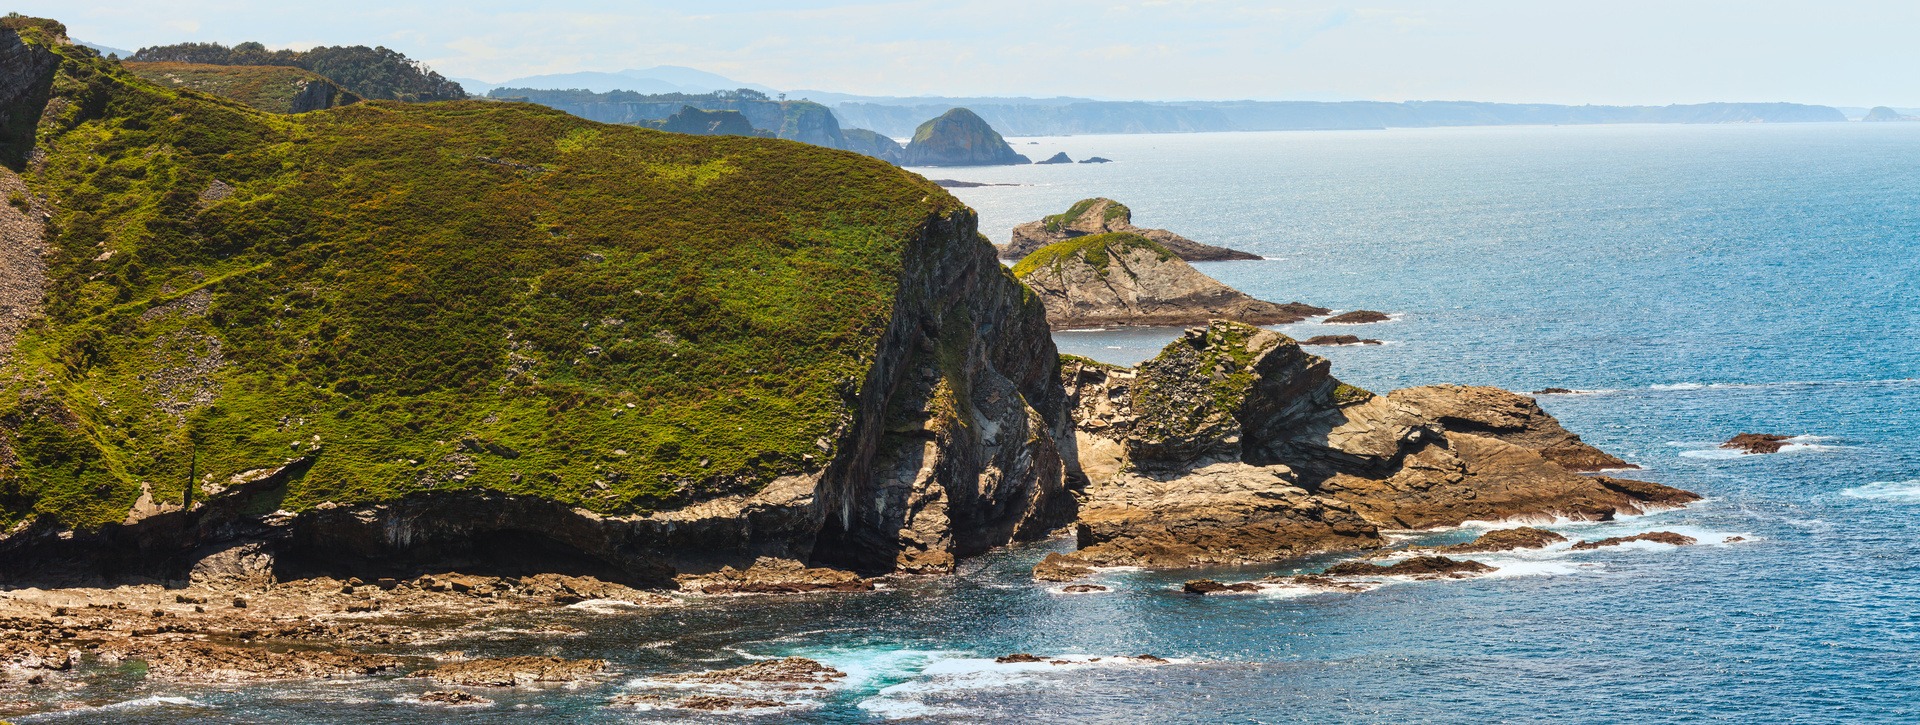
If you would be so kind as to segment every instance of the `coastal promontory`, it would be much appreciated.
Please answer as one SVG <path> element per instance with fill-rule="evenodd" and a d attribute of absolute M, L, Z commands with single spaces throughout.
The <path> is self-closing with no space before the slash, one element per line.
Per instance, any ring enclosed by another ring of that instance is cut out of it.
<path fill-rule="evenodd" d="M 901 163 L 905 166 L 977 166 L 1030 164 L 1029 158 L 1014 151 L 999 133 L 981 117 L 966 108 L 955 108 L 920 125 L 904 151 Z"/>
<path fill-rule="evenodd" d="M 1281 304 L 1255 299 L 1196 270 L 1163 245 L 1138 234 L 1119 232 L 1078 237 L 1035 250 L 1013 267 L 1014 275 L 1031 288 L 1045 306 L 1049 323 L 1056 328 L 1108 325 L 1173 326 L 1203 323 L 1211 319 L 1229 319 L 1254 324 L 1287 324 L 1325 313 L 1330 310 L 1297 302 Z"/>
<path fill-rule="evenodd" d="M 1075 203 L 1067 211 L 1014 227 L 1010 243 L 1000 248 L 1001 258 L 1018 260 L 1040 248 L 1077 237 L 1115 232 L 1127 232 L 1151 239 L 1185 261 L 1258 260 L 1259 255 L 1200 243 L 1166 230 L 1141 228 L 1132 225 L 1130 208 L 1114 200 L 1105 198 L 1089 198 Z"/>

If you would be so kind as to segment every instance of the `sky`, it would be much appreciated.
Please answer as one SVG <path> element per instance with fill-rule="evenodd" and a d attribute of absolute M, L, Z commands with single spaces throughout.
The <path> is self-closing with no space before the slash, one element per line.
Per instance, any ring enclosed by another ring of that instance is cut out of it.
<path fill-rule="evenodd" d="M 444 75 L 495 82 L 525 75 L 685 65 L 772 87 L 880 95 L 1060 95 L 1139 100 L 1458 100 L 1584 104 L 1645 104 L 1784 101 L 1847 106 L 1919 106 L 1920 2 L 1903 0 L 1377 0 L 1363 3 L 1196 0 L 950 0 L 739 2 L 707 1 L 548 2 L 359 0 L 316 2 L 214 0 L 12 0 L 17 11 L 61 20 L 75 39 L 125 49 L 183 41 L 262 42 L 274 48 L 346 44 L 385 45 L 429 64 Z"/>

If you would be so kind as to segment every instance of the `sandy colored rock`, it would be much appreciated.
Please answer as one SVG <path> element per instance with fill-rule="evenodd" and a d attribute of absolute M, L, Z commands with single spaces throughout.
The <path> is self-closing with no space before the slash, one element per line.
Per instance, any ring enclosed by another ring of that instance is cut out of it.
<path fill-rule="evenodd" d="M 1203 324 L 1212 319 L 1236 320 L 1250 324 L 1281 324 L 1299 322 L 1326 309 L 1296 302 L 1282 304 L 1255 299 L 1198 271 L 1160 244 L 1137 234 L 1121 232 L 1079 237 L 1034 251 L 1014 267 L 1014 274 L 1039 296 L 1047 312 L 1048 323 L 1055 329 L 1106 325 L 1167 326 Z"/>
<path fill-rule="evenodd" d="M 810 684 L 828 683 L 845 679 L 846 673 L 810 659 L 798 657 L 789 657 L 779 660 L 766 660 L 731 669 L 669 675 L 661 678 L 667 681 L 709 683 Z"/>
<path fill-rule="evenodd" d="M 1142 228 L 1132 225 L 1130 208 L 1112 199 L 1093 198 L 1079 201 L 1064 213 L 1015 226 L 1008 244 L 999 248 L 1001 258 L 1019 260 L 1041 248 L 1077 237 L 1116 232 L 1128 232 L 1153 240 L 1187 262 L 1202 261 L 1254 260 L 1262 258 L 1251 253 L 1200 243 L 1166 230 Z M 1104 159 L 1094 161 L 1090 159 L 1086 163 L 1105 163 Z"/>
<path fill-rule="evenodd" d="M 835 569 L 808 567 L 799 561 L 762 557 L 744 571 L 729 566 L 711 574 L 679 576 L 677 580 L 683 589 L 708 594 L 783 594 L 828 591 L 871 591 L 874 587 L 873 582 L 854 573 Z"/>
<path fill-rule="evenodd" d="M 492 700 L 469 693 L 455 690 L 443 690 L 424 693 L 412 699 L 416 703 L 453 707 L 482 707 L 494 704 Z"/>
<path fill-rule="evenodd" d="M 408 676 L 430 678 L 437 682 L 461 686 L 478 687 L 503 687 L 545 685 L 576 685 L 591 682 L 609 666 L 605 660 L 592 659 L 570 660 L 556 657 L 534 656 L 481 659 L 444 663 L 432 668 L 414 671 Z"/>
<path fill-rule="evenodd" d="M 1094 572 L 1089 562 L 1074 556 L 1052 552 L 1035 566 L 1032 573 L 1033 578 L 1040 581 L 1057 582 L 1068 582 L 1091 576 Z"/>

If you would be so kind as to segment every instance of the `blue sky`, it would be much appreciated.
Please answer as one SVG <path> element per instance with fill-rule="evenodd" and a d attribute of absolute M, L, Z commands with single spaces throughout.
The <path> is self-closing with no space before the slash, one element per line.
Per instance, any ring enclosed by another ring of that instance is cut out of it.
<path fill-rule="evenodd" d="M 1184 0 L 903 0 L 891 2 L 551 2 L 351 0 L 294 3 L 229 0 L 14 0 L 17 11 L 61 19 L 79 39 L 121 48 L 181 41 L 259 41 L 277 47 L 364 43 L 388 45 L 453 76 L 494 81 L 540 73 L 687 65 L 779 88 L 903 95 L 1074 95 L 1121 99 L 1425 99 L 1622 104 L 1779 100 L 1838 105 L 1919 106 L 1920 2 L 1764 0 L 1380 0 L 1365 3 Z"/>

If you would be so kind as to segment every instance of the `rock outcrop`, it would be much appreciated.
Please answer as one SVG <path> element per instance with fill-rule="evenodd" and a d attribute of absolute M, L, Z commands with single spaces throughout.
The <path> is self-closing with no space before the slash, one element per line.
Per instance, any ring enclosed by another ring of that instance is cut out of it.
<path fill-rule="evenodd" d="M 903 162 L 904 148 L 892 138 L 868 129 L 854 128 L 842 129 L 843 149 L 851 151 L 897 164 Z"/>
<path fill-rule="evenodd" d="M 1258 260 L 1259 255 L 1200 243 L 1166 230 L 1141 228 L 1132 225 L 1130 208 L 1116 201 L 1104 198 L 1092 198 L 1078 201 L 1065 212 L 1014 227 L 1010 243 L 1000 248 L 1001 258 L 1018 260 L 1044 247 L 1079 237 L 1117 232 L 1126 232 L 1145 237 L 1161 245 L 1185 261 Z"/>
<path fill-rule="evenodd" d="M 1032 163 L 1026 156 L 1016 153 L 988 123 L 968 109 L 955 108 L 920 125 L 903 153 L 901 164 L 905 166 L 964 166 L 1015 165 Z"/>
<path fill-rule="evenodd" d="M 1490 531 L 1470 542 L 1442 547 L 1437 550 L 1441 553 L 1479 553 L 1523 549 L 1536 549 L 1567 541 L 1566 537 L 1554 532 L 1533 527 L 1518 527 Z"/>
<path fill-rule="evenodd" d="M 1386 566 L 1357 561 L 1342 562 L 1326 569 L 1324 574 L 1331 577 L 1346 576 L 1412 576 L 1420 578 L 1455 578 L 1494 571 L 1495 567 L 1471 560 L 1456 560 L 1442 556 L 1416 556 Z"/>
<path fill-rule="evenodd" d="M 1064 152 L 1057 152 L 1056 154 L 1041 161 L 1033 162 L 1037 165 L 1044 164 L 1068 164 L 1073 163 L 1072 159 Z"/>
<path fill-rule="evenodd" d="M 1665 531 L 1657 531 L 1621 537 L 1611 537 L 1598 540 L 1578 542 L 1571 547 L 1575 550 L 1589 550 L 1641 541 L 1676 546 L 1688 546 L 1696 544 L 1697 540 L 1686 535 Z"/>
<path fill-rule="evenodd" d="M 1777 453 L 1786 446 L 1793 436 L 1774 434 L 1748 433 L 1740 433 L 1721 445 L 1723 449 L 1740 450 L 1747 454 L 1768 454 Z"/>
<path fill-rule="evenodd" d="M 1872 108 L 1861 120 L 1868 122 L 1901 122 L 1920 121 L 1920 116 L 1905 115 L 1890 107 L 1881 106 Z"/>
<path fill-rule="evenodd" d="M 1389 321 L 1392 317 L 1382 312 L 1366 310 L 1354 310 L 1330 317 L 1322 321 L 1323 324 L 1365 324 Z"/>
<path fill-rule="evenodd" d="M 1297 302 L 1281 304 L 1254 299 L 1199 272 L 1165 247 L 1145 237 L 1125 232 L 1078 237 L 1037 250 L 1013 267 L 1014 274 L 1036 294 L 1047 310 L 1048 321 L 1055 329 L 1105 325 L 1173 326 L 1203 323 L 1211 319 L 1229 319 L 1254 324 L 1280 324 L 1296 322 L 1328 310 Z"/>
<path fill-rule="evenodd" d="M 756 129 L 743 113 L 731 110 L 705 110 L 689 105 L 663 120 L 656 122 L 646 122 L 644 126 L 668 132 L 696 135 L 724 135 L 772 137 L 773 133 Z"/>
<path fill-rule="evenodd" d="M 1321 335 L 1297 341 L 1302 346 L 1338 346 L 1361 345 L 1378 345 L 1383 344 L 1381 340 L 1363 338 L 1353 335 Z"/>
<path fill-rule="evenodd" d="M 126 62 L 122 65 L 142 77 L 164 86 L 194 91 L 231 99 L 266 112 L 288 114 L 321 110 L 357 103 L 364 99 L 322 76 L 296 67 L 284 66 L 221 65 L 169 62 Z"/>
<path fill-rule="evenodd" d="M 1311 553 L 1378 547 L 1380 528 L 1428 528 L 1478 520 L 1562 516 L 1589 520 L 1684 504 L 1699 497 L 1657 484 L 1573 473 L 1620 462 L 1582 442 L 1524 396 L 1486 387 L 1430 386 L 1377 395 L 1333 379 L 1327 363 L 1278 333 L 1218 320 L 1172 343 L 1158 356 L 1131 370 L 1070 357 L 1062 364 L 1062 379 L 1075 406 L 1080 472 L 1089 482 L 1077 529 L 1080 558 L 1103 565 L 1184 566 L 1279 560 Z"/>

